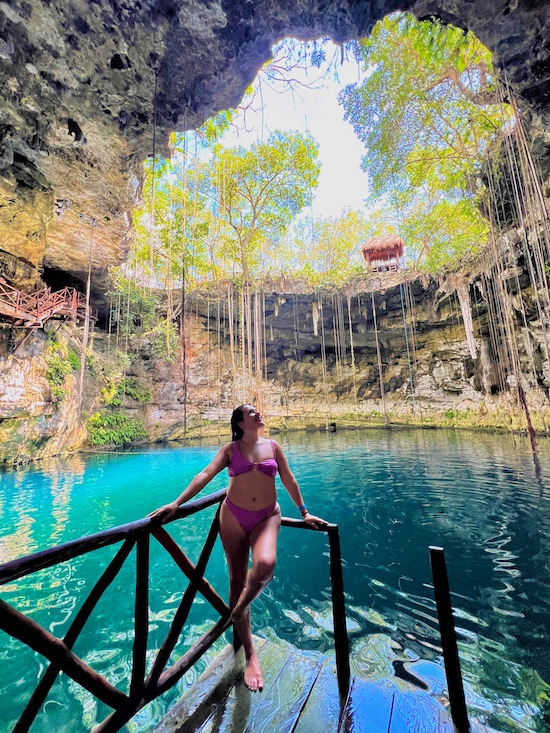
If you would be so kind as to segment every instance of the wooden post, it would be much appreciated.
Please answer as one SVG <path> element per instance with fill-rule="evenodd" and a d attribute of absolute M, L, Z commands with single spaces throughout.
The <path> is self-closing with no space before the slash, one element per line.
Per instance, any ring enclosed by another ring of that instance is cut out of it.
<path fill-rule="evenodd" d="M 436 604 L 439 623 L 452 719 L 459 733 L 467 733 L 470 729 L 464 692 L 453 617 L 448 578 L 443 547 L 430 546 L 429 549 Z"/>
<path fill-rule="evenodd" d="M 130 688 L 130 698 L 142 695 L 145 677 L 148 633 L 149 559 L 149 542 L 150 536 L 147 530 L 142 530 L 142 535 L 137 543 L 136 562 L 135 616 L 135 632 L 133 650 L 132 670 Z"/>
<path fill-rule="evenodd" d="M 332 592 L 333 622 L 334 626 L 336 665 L 338 684 L 340 695 L 343 699 L 348 694 L 350 675 L 349 652 L 349 645 L 347 633 L 341 552 L 338 525 L 333 525 L 328 528 L 330 555 L 330 573 Z"/>
<path fill-rule="evenodd" d="M 145 684 L 145 694 L 151 699 L 159 694 L 156 689 L 158 680 L 161 675 L 176 644 L 185 623 L 206 568 L 212 550 L 219 531 L 219 521 L 220 505 L 217 510 L 204 545 L 196 565 L 194 575 L 183 595 L 167 635 L 157 655 Z"/>

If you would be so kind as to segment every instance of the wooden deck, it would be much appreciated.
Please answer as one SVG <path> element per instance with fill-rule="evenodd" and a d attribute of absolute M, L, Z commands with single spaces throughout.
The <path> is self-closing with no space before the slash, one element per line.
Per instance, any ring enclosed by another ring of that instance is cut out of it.
<path fill-rule="evenodd" d="M 235 658 L 231 647 L 227 646 L 192 687 L 169 712 L 153 733 L 455 733 L 455 728 L 447 711 L 430 695 L 421 691 L 405 692 L 357 678 L 352 680 L 348 697 L 341 707 L 333 659 L 317 653 L 301 651 L 287 644 L 258 639 L 258 652 L 266 685 L 261 693 L 250 693 L 242 682 L 243 650 Z M 484 726 L 472 726 L 472 730 L 480 733 Z"/>

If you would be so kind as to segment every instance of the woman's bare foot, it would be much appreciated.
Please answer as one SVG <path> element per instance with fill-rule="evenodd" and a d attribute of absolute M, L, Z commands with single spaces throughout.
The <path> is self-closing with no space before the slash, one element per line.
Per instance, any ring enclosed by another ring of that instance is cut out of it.
<path fill-rule="evenodd" d="M 263 690 L 263 679 L 258 658 L 254 650 L 252 654 L 249 658 L 247 658 L 244 671 L 244 681 L 247 688 L 253 692 Z"/>

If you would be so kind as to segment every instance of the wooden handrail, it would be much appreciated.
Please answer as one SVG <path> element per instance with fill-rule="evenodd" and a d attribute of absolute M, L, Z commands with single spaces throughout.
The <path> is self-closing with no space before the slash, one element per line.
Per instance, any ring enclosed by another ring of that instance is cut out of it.
<path fill-rule="evenodd" d="M 304 529 L 315 531 L 326 531 L 329 538 L 329 557 L 333 619 L 337 678 L 339 691 L 341 698 L 345 699 L 349 690 L 350 673 L 349 650 L 349 642 L 347 633 L 344 590 L 339 532 L 338 525 L 331 523 L 321 526 L 316 530 L 305 522 L 296 519 L 282 518 L 282 526 Z"/>
<path fill-rule="evenodd" d="M 36 552 L 21 558 L 0 564 L 0 585 L 27 575 L 38 570 L 43 569 L 90 552 L 97 549 L 111 545 L 135 535 L 140 529 L 147 527 L 160 527 L 159 522 L 154 520 L 149 516 L 117 527 L 106 530 L 41 551 Z M 178 510 L 168 523 L 189 516 L 222 500 L 227 490 L 223 489 L 200 499 L 188 502 Z"/>
<path fill-rule="evenodd" d="M 86 598 L 69 627 L 64 639 L 60 639 L 0 599 L 0 628 L 41 654 L 51 662 L 31 696 L 12 733 L 26 733 L 40 710 L 58 674 L 62 671 L 114 710 L 94 729 L 94 733 L 115 733 L 146 704 L 171 688 L 212 645 L 231 624 L 229 607 L 204 577 L 207 565 L 219 531 L 219 510 L 227 490 L 221 490 L 183 505 L 166 524 L 185 518 L 216 504 L 218 508 L 198 560 L 195 566 L 158 520 L 148 517 L 44 550 L 0 565 L 0 585 L 107 546 L 123 543 Z M 119 573 L 135 545 L 136 549 L 134 635 L 129 693 L 122 692 L 91 668 L 71 650 L 101 597 Z M 149 564 L 151 535 L 163 546 L 189 580 L 166 636 L 146 678 L 146 667 L 149 615 Z M 349 651 L 346 626 L 338 525 L 333 524 L 323 525 L 316 530 L 302 521 L 283 517 L 282 526 L 318 531 L 325 531 L 329 534 L 330 560 L 337 674 L 340 692 L 344 697 L 349 685 Z M 197 593 L 201 594 L 220 615 L 220 619 L 171 667 L 166 666 L 183 628 Z"/>
<path fill-rule="evenodd" d="M 111 707 L 117 707 L 122 702 L 126 702 L 126 695 L 113 686 L 73 653 L 64 642 L 55 637 L 36 622 L 17 611 L 4 601 L 0 599 L 0 626 L 5 632 L 21 641 L 56 664 L 69 676 L 93 694 Z"/>
<path fill-rule="evenodd" d="M 81 632 L 86 622 L 103 594 L 115 578 L 133 547 L 135 543 L 127 539 L 97 582 L 86 600 L 74 618 L 63 640 L 67 647 L 71 649 Z M 41 708 L 61 668 L 58 664 L 52 662 L 38 684 L 27 705 L 11 733 L 25 733 L 30 727 L 36 715 Z"/>

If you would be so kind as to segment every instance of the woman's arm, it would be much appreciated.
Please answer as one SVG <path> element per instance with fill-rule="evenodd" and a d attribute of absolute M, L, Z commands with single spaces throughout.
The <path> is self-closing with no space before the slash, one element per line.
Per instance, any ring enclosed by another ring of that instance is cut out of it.
<path fill-rule="evenodd" d="M 149 515 L 154 518 L 170 519 L 176 512 L 180 505 L 191 499 L 197 494 L 219 473 L 230 464 L 230 449 L 231 443 L 227 443 L 220 450 L 213 460 L 200 472 L 195 476 L 183 492 L 174 501 L 160 507 Z"/>
<path fill-rule="evenodd" d="M 297 480 L 290 469 L 285 455 L 281 447 L 276 441 L 272 441 L 275 448 L 275 457 L 277 461 L 279 473 L 282 482 L 290 497 L 300 512 L 304 521 L 313 526 L 320 524 L 329 524 L 325 520 L 311 514 L 305 505 Z"/>

